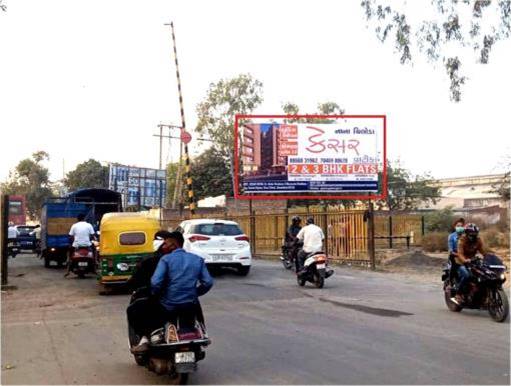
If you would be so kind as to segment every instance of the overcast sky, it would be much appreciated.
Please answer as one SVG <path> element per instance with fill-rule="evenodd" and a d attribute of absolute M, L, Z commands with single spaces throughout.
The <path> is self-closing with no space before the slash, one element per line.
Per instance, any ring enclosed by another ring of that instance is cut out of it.
<path fill-rule="evenodd" d="M 148 167 L 158 167 L 158 140 L 152 136 L 160 122 L 180 124 L 180 118 L 170 30 L 162 24 L 173 20 L 175 24 L 187 126 L 193 128 L 196 122 L 195 106 L 205 95 L 209 83 L 247 71 L 264 83 L 264 102 L 255 113 L 280 114 L 282 102 L 291 101 L 299 104 L 304 112 L 313 112 L 318 102 L 334 100 L 350 114 L 388 114 L 388 158 L 401 160 L 402 164 L 416 173 L 430 172 L 437 178 L 495 173 L 504 170 L 499 165 L 510 151 L 510 133 L 511 40 L 494 45 L 489 65 L 465 64 L 470 77 L 459 104 L 450 102 L 446 72 L 420 61 L 413 66 L 402 66 L 391 46 L 379 43 L 371 29 L 367 29 L 365 17 L 359 1 L 146 1 L 52 1 L 4 0 L 8 12 L 0 14 L 0 179 L 4 180 L 19 160 L 38 150 L 46 150 L 52 156 L 49 165 L 52 179 L 62 179 L 63 167 L 68 171 L 89 158 Z M 194 140 L 190 146 L 196 154 L 200 149 Z M 173 157 L 165 147 L 165 161 Z"/>

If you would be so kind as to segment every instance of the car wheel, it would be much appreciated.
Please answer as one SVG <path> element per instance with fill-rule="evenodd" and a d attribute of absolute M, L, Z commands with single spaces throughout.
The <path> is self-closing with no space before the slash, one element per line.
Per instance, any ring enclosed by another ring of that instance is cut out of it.
<path fill-rule="evenodd" d="M 242 266 L 238 268 L 238 275 L 243 276 L 247 276 L 250 271 L 251 266 Z"/>

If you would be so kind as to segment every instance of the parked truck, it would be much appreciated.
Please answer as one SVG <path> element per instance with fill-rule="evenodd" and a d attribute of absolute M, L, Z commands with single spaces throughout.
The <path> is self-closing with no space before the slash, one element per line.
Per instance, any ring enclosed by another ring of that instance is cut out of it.
<path fill-rule="evenodd" d="M 69 234 L 70 227 L 76 222 L 77 215 L 81 213 L 85 214 L 87 222 L 91 223 L 96 231 L 99 230 L 99 224 L 103 215 L 110 212 L 118 212 L 122 211 L 121 194 L 117 192 L 105 189 L 83 189 L 70 193 L 64 197 L 51 198 L 45 202 L 42 209 L 41 218 L 41 256 L 44 260 L 44 266 L 49 268 L 51 261 L 55 261 L 59 267 L 66 262 L 71 240 Z"/>

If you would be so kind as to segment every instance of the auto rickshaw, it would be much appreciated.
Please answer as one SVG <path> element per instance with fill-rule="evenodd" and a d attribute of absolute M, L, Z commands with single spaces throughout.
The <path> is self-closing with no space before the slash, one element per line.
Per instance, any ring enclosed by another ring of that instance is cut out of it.
<path fill-rule="evenodd" d="M 100 293 L 107 293 L 111 291 L 114 286 L 125 284 L 134 272 L 138 262 L 154 253 L 153 248 L 153 239 L 155 234 L 159 229 L 159 221 L 153 217 L 140 213 L 135 212 L 129 213 L 108 213 L 103 216 L 100 225 L 99 261 L 98 280 L 102 288 Z"/>

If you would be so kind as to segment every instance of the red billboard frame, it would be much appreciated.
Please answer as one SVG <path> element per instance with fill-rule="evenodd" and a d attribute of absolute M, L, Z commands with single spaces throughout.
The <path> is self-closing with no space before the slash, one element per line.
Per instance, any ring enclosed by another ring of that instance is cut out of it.
<path fill-rule="evenodd" d="M 387 167 L 386 163 L 387 158 L 386 151 L 386 115 L 255 115 L 235 114 L 234 131 L 234 174 L 235 184 L 233 188 L 234 192 L 234 198 L 244 200 L 273 200 L 300 199 L 343 200 L 385 200 L 387 196 Z M 382 186 L 382 190 L 381 194 L 356 195 L 358 194 L 342 195 L 268 195 L 240 194 L 239 189 L 239 144 L 238 140 L 239 126 L 239 120 L 244 119 L 262 119 L 268 119 L 276 118 L 283 119 L 299 119 L 303 118 L 316 119 L 332 119 L 355 118 L 362 118 L 383 119 L 383 163 Z"/>

